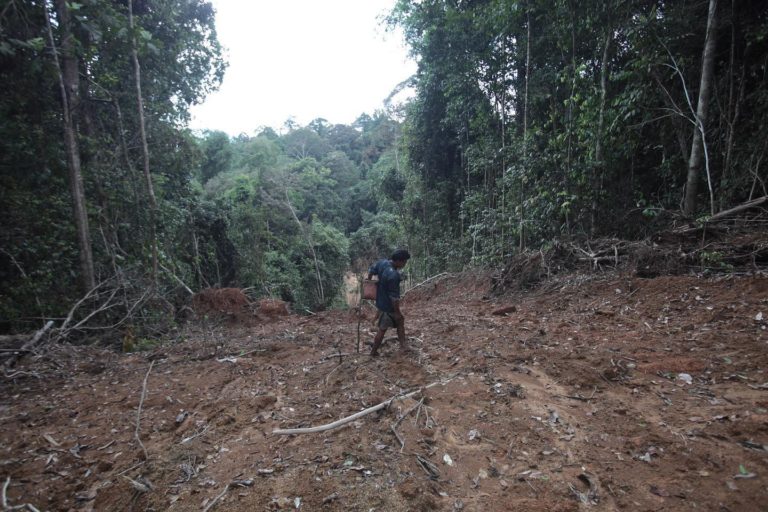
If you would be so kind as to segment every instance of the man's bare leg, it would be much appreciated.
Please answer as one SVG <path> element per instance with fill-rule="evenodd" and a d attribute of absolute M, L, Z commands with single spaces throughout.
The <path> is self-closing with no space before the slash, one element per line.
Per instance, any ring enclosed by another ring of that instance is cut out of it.
<path fill-rule="evenodd" d="M 404 318 L 402 315 L 397 323 L 397 331 L 400 348 L 401 351 L 408 351 L 408 347 L 406 344 L 405 332 L 404 323 Z"/>
<path fill-rule="evenodd" d="M 378 328 L 377 332 L 374 338 L 371 353 L 370 355 L 374 357 L 378 355 L 378 350 L 383 340 L 384 336 L 387 330 L 385 329 Z"/>

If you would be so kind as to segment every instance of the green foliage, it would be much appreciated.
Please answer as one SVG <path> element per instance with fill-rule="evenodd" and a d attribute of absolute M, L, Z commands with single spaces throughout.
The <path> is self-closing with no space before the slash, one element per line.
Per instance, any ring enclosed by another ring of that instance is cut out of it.
<path fill-rule="evenodd" d="M 129 29 L 125 3 L 91 0 L 68 4 L 81 78 L 75 114 L 97 275 L 143 282 L 150 257 L 150 211 L 143 177 L 130 41 L 136 39 L 142 68 L 151 170 L 159 206 L 156 220 L 165 292 L 174 287 L 238 286 L 290 301 L 299 309 L 331 307 L 337 303 L 343 274 L 352 262 L 357 269 L 403 245 L 413 253 L 409 271 L 419 278 L 472 265 L 497 265 L 522 248 L 544 245 L 558 236 L 643 236 L 662 220 L 657 212 L 677 208 L 683 189 L 692 129 L 686 96 L 696 97 L 706 16 L 706 3 L 588 2 L 398 0 L 388 21 L 401 28 L 418 65 L 403 124 L 381 111 L 362 115 L 349 127 L 319 118 L 302 127 L 291 121 L 282 135 L 266 127 L 256 137 L 208 131 L 198 138 L 181 128 L 190 108 L 218 85 L 225 69 L 209 2 L 180 0 L 135 2 L 135 31 Z M 42 2 L 12 2 L 0 15 L 0 80 L 6 86 L 0 100 L 0 211 L 6 227 L 0 234 L 0 329 L 22 328 L 24 318 L 62 316 L 75 298 L 78 257 L 67 179 L 57 70 L 51 58 Z M 713 193 L 721 210 L 764 192 L 768 99 L 763 55 L 768 54 L 768 5 L 754 0 L 720 5 L 714 91 L 707 131 Z M 723 266 L 722 254 L 701 253 L 702 266 Z M 54 39 L 63 38 L 54 8 Z"/>
<path fill-rule="evenodd" d="M 201 143 L 201 149 L 205 158 L 200 166 L 201 180 L 204 183 L 220 173 L 227 171 L 230 167 L 233 156 L 231 145 L 228 136 L 222 132 L 206 132 L 205 137 Z"/>
<path fill-rule="evenodd" d="M 615 222 L 638 209 L 637 198 L 644 198 L 641 208 L 647 212 L 676 208 L 682 196 L 693 125 L 688 118 L 695 102 L 707 14 L 707 4 L 627 2 L 552 2 L 504 0 L 465 2 L 399 0 L 388 18 L 390 23 L 401 28 L 419 66 L 415 81 L 416 96 L 408 108 L 404 131 L 408 168 L 398 175 L 417 174 L 421 190 L 416 194 L 388 194 L 421 218 L 407 228 L 411 236 L 428 237 L 423 252 L 431 260 L 464 258 L 480 264 L 496 264 L 521 247 L 541 245 L 554 237 L 586 235 L 644 236 L 653 224 Z M 719 8 L 718 49 L 714 98 L 707 135 L 714 194 L 721 209 L 755 195 L 754 184 L 766 180 L 745 168 L 765 155 L 765 125 L 760 120 L 768 107 L 765 82 L 754 81 L 767 45 L 768 7 L 764 2 L 750 1 Z M 685 96 L 694 98 L 689 108 Z"/>
<path fill-rule="evenodd" d="M 398 247 L 402 231 L 396 215 L 387 212 L 369 213 L 364 211 L 362 226 L 351 235 L 349 243 L 349 255 L 351 260 L 357 263 L 361 269 L 372 261 L 389 255 Z"/>

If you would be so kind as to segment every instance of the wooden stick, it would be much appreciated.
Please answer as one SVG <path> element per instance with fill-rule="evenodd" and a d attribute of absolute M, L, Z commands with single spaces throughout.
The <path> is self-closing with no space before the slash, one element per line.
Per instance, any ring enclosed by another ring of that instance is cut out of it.
<path fill-rule="evenodd" d="M 415 410 L 421 407 L 424 402 L 424 397 L 422 397 L 420 401 L 407 411 L 398 419 L 394 425 L 396 427 L 409 415 Z"/>
<path fill-rule="evenodd" d="M 146 449 L 140 438 L 140 420 L 143 403 L 145 399 L 148 378 L 153 367 L 155 361 L 153 360 L 150 365 L 144 379 L 143 384 L 142 392 L 140 400 L 137 411 L 137 415 L 135 433 L 135 438 L 137 442 L 141 448 L 143 452 L 144 458 L 146 461 L 148 458 L 148 454 Z"/>
<path fill-rule="evenodd" d="M 7 489 L 10 484 L 11 480 L 9 475 L 2 487 L 2 511 L 12 511 L 16 510 L 27 509 L 33 512 L 41 512 L 35 507 L 31 503 L 26 503 L 21 505 L 9 506 L 7 498 Z"/>
<path fill-rule="evenodd" d="M 19 350 L 20 353 L 12 355 L 5 363 L 5 367 L 9 368 L 15 364 L 22 354 L 32 351 L 33 347 L 37 344 L 44 334 L 50 329 L 54 322 L 49 320 L 45 325 L 45 326 L 36 332 L 32 339 L 25 343 Z"/>
<path fill-rule="evenodd" d="M 357 315 L 358 319 L 357 326 L 357 353 L 360 353 L 361 331 L 360 332 L 362 313 L 362 309 L 360 304 L 357 309 Z"/>
<path fill-rule="evenodd" d="M 407 290 L 407 291 L 403 293 L 403 297 L 409 293 L 411 291 L 431 281 L 440 277 L 448 275 L 447 271 L 442 273 L 441 273 L 431 277 Z"/>
<path fill-rule="evenodd" d="M 159 266 L 161 268 L 165 271 L 172 277 L 183 287 L 185 291 L 191 295 L 194 295 L 194 293 L 189 286 L 188 286 L 176 275 L 169 269 L 160 263 Z"/>
<path fill-rule="evenodd" d="M 325 356 L 318 361 L 318 363 L 321 363 L 326 361 L 337 357 L 341 359 L 344 356 L 350 356 L 354 354 L 352 353 L 344 353 L 338 352 L 338 353 Z"/>
<path fill-rule="evenodd" d="M 9 508 L 7 501 L 7 494 L 6 496 L 7 489 L 10 484 L 11 479 L 9 475 L 2 487 L 2 504 L 3 510 L 5 510 Z"/>
<path fill-rule="evenodd" d="M 326 376 L 324 380 L 325 385 L 327 385 L 330 377 L 332 374 L 342 366 L 341 362 L 340 364 L 336 365 Z"/>
<path fill-rule="evenodd" d="M 231 484 L 228 483 L 225 487 L 223 491 L 212 500 L 203 510 L 203 512 L 207 512 L 211 510 L 220 499 L 227 493 L 229 489 Z"/>
<path fill-rule="evenodd" d="M 400 451 L 402 452 L 404 448 L 405 444 L 404 440 L 397 431 L 395 426 L 393 423 L 390 428 L 393 433 L 401 445 L 401 447 Z"/>
<path fill-rule="evenodd" d="M 424 402 L 424 398 L 423 396 L 419 402 L 418 402 L 401 416 L 392 426 L 391 424 L 391 430 L 401 445 L 400 451 L 402 452 L 405 445 L 405 441 L 397 431 L 397 428 L 403 420 L 415 410 L 421 407 Z"/>
<path fill-rule="evenodd" d="M 321 432 L 334 429 L 386 407 L 390 405 L 395 400 L 409 398 L 422 392 L 427 389 L 440 384 L 444 384 L 444 381 L 437 381 L 424 387 L 403 395 L 398 395 L 376 405 L 354 414 L 328 424 L 314 427 L 287 429 L 275 429 L 272 433 L 276 435 L 290 435 Z"/>
<path fill-rule="evenodd" d="M 756 207 L 768 201 L 768 196 L 764 196 L 747 202 L 730 209 L 722 211 L 716 214 L 711 216 L 706 222 L 712 222 L 745 210 Z"/>

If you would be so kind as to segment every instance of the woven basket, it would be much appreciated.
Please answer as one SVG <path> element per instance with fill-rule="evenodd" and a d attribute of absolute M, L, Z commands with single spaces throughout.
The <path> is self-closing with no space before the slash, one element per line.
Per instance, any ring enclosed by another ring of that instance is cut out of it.
<path fill-rule="evenodd" d="M 362 297 L 365 300 L 376 300 L 377 292 L 377 281 L 365 279 L 363 282 L 363 286 Z"/>

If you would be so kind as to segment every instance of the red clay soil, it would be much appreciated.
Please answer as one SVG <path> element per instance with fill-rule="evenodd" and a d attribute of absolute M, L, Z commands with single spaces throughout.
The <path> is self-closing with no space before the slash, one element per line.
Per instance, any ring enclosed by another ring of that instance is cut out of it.
<path fill-rule="evenodd" d="M 490 280 L 478 277 L 450 277 L 425 285 L 406 296 L 404 307 L 412 352 L 402 355 L 390 339 L 377 359 L 356 352 L 358 321 L 353 311 L 331 311 L 308 317 L 285 316 L 251 327 L 189 328 L 184 341 L 144 353 L 120 355 L 96 348 L 52 346 L 44 357 L 25 357 L 6 375 L 0 406 L 1 478 L 9 484 L 3 494 L 9 506 L 30 503 L 40 510 L 155 511 L 353 510 L 602 511 L 756 511 L 768 508 L 768 278 L 751 276 L 708 278 L 680 276 L 642 280 L 617 276 L 569 276 L 541 291 L 484 300 Z M 339 428 L 325 432 L 287 436 L 273 435 L 273 429 L 323 425 L 433 382 L 439 384 Z M 138 428 L 149 459 L 136 442 L 137 410 L 148 373 Z M 371 338 L 368 319 L 361 326 L 363 341 Z"/>
<path fill-rule="evenodd" d="M 195 312 L 200 318 L 207 315 L 226 316 L 240 316 L 249 309 L 250 304 L 248 299 L 244 292 L 238 288 L 208 288 L 201 291 L 193 296 L 192 301 L 192 305 Z"/>

